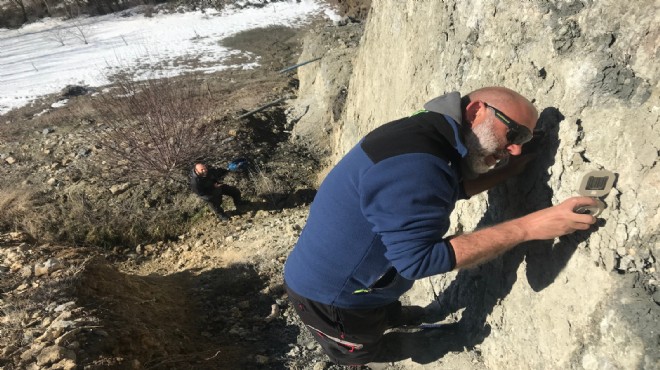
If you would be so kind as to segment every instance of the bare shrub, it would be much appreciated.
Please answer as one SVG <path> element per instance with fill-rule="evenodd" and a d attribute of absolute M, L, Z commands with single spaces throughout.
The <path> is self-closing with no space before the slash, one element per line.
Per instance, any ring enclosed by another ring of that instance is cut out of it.
<path fill-rule="evenodd" d="M 58 42 L 61 46 L 64 46 L 67 38 L 68 32 L 65 28 L 59 26 L 54 28 L 47 32 L 46 37 L 47 38 L 54 41 Z"/>
<path fill-rule="evenodd" d="M 187 79 L 181 82 L 175 79 L 136 81 L 126 78 L 120 78 L 111 92 L 100 96 L 94 105 L 96 110 L 100 113 L 100 120 L 105 126 L 97 133 L 112 160 L 126 161 L 132 166 L 132 170 L 166 176 L 172 175 L 174 171 L 184 169 L 197 159 L 206 156 L 210 144 L 208 135 L 209 121 L 208 116 L 212 105 L 205 86 L 195 79 Z"/>
<path fill-rule="evenodd" d="M 81 17 L 84 13 L 80 6 L 76 4 L 72 4 L 66 7 L 68 16 L 72 21 L 72 27 L 65 30 L 72 36 L 87 44 L 89 43 L 89 38 L 91 35 L 91 28 L 89 24 L 83 22 L 83 18 L 82 20 Z"/>
<path fill-rule="evenodd" d="M 69 28 L 69 33 L 76 38 L 77 38 L 85 44 L 89 44 L 89 38 L 91 35 L 91 27 L 78 19 L 73 22 L 73 27 Z"/>

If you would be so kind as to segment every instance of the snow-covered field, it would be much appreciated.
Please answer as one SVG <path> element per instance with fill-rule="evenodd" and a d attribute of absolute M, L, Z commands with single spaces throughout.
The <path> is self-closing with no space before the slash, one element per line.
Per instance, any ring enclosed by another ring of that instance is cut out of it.
<path fill-rule="evenodd" d="M 290 1 L 271 3 L 261 8 L 229 9 L 219 12 L 211 10 L 171 14 L 156 14 L 149 18 L 139 14 L 124 16 L 125 12 L 105 16 L 70 20 L 50 19 L 27 25 L 17 30 L 0 29 L 0 116 L 12 109 L 23 106 L 42 96 L 57 92 L 68 85 L 102 86 L 108 83 L 108 77 L 119 71 L 129 71 L 139 78 L 172 76 L 194 71 L 211 72 L 231 67 L 223 62 L 227 57 L 240 52 L 221 46 L 220 41 L 239 32 L 261 27 L 274 26 L 301 26 L 313 16 L 322 15 L 331 18 L 338 17 L 323 1 L 317 0 Z M 258 65 L 258 60 L 251 58 L 252 62 L 239 67 L 252 68 Z M 195 60 L 195 63 L 180 63 L 185 60 Z"/>

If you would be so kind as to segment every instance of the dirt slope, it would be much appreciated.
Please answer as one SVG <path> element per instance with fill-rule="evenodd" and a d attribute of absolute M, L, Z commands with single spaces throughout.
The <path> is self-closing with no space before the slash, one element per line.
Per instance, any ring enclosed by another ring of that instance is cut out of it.
<path fill-rule="evenodd" d="M 185 184 L 185 172 L 171 180 L 129 177 L 121 167 L 104 168 L 103 146 L 92 142 L 89 133 L 99 129 L 92 116 L 81 122 L 79 114 L 89 104 L 90 94 L 73 98 L 69 108 L 44 115 L 34 115 L 58 96 L 8 114 L 7 119 L 16 125 L 3 127 L 0 153 L 8 153 L 16 161 L 2 161 L 2 198 L 19 219 L 12 227 L 38 233 L 14 232 L 0 234 L 1 313 L 0 366 L 4 369 L 72 368 L 163 369 L 304 368 L 321 356 L 311 344 L 296 346 L 300 328 L 284 314 L 288 309 L 281 287 L 281 268 L 304 223 L 308 204 L 313 198 L 318 160 L 312 152 L 288 140 L 293 120 L 287 117 L 286 104 L 280 104 L 242 119 L 236 117 L 280 97 L 296 98 L 296 73 L 279 74 L 275 71 L 294 64 L 300 54 L 302 31 L 282 27 L 246 32 L 226 41 L 231 47 L 249 51 L 260 58 L 262 69 L 228 71 L 210 76 L 210 90 L 218 97 L 216 138 L 220 144 L 211 163 L 220 167 L 239 155 L 250 159 L 250 171 L 231 174 L 225 180 L 239 187 L 249 203 L 236 210 L 230 200 L 225 206 L 233 219 L 219 223 L 203 203 L 190 193 Z M 68 229 L 68 224 L 53 225 L 63 214 L 72 217 L 70 222 L 86 220 L 67 212 L 56 212 L 84 191 L 83 200 L 92 225 L 119 225 L 110 214 L 97 212 L 104 207 L 126 212 L 137 210 L 152 219 L 135 220 L 130 212 L 119 216 L 137 224 L 159 223 L 162 227 L 184 220 L 182 231 L 172 237 L 135 244 L 84 245 L 85 236 Z M 69 234 L 73 243 L 47 242 L 43 240 Z M 52 231 L 36 229 L 38 225 L 52 225 Z M 27 181 L 22 175 L 32 173 Z"/>

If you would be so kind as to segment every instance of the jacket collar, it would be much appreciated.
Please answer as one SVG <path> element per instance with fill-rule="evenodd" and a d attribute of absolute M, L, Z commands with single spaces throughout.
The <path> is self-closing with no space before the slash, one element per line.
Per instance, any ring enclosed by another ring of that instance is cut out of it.
<path fill-rule="evenodd" d="M 451 92 L 433 99 L 424 104 L 424 109 L 438 113 L 450 116 L 459 126 L 462 122 L 461 97 L 459 92 L 455 91 L 456 92 Z"/>
<path fill-rule="evenodd" d="M 460 93 L 455 91 L 435 98 L 424 104 L 424 109 L 433 112 L 443 114 L 452 127 L 453 134 L 453 138 L 447 137 L 462 158 L 467 155 L 467 149 L 462 140 L 463 136 L 461 130 L 462 117 L 461 102 L 461 97 Z"/>

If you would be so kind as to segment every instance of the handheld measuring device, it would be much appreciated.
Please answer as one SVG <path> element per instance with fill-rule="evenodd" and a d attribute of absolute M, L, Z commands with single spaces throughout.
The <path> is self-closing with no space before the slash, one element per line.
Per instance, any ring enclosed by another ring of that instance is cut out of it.
<path fill-rule="evenodd" d="M 602 197 L 608 194 L 612 188 L 615 178 L 615 173 L 606 170 L 590 171 L 584 175 L 581 181 L 578 193 L 583 196 L 591 197 L 595 199 L 597 203 L 595 206 L 579 206 L 574 209 L 574 212 L 582 214 L 590 214 L 596 218 L 606 207 L 604 202 L 598 198 Z"/>

